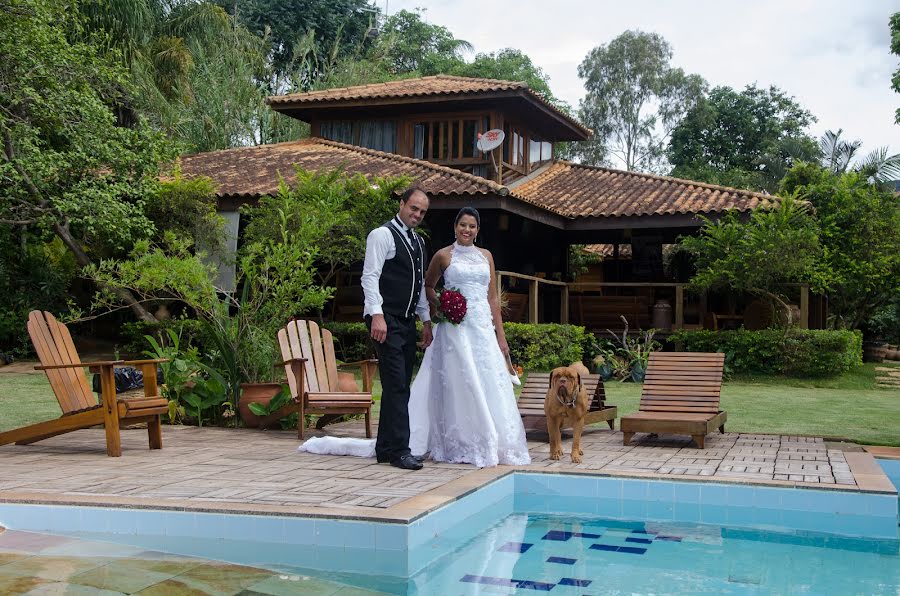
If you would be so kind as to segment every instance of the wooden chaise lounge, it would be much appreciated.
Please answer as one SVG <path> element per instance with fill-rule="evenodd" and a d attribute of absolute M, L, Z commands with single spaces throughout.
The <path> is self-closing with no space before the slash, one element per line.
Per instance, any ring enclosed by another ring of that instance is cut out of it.
<path fill-rule="evenodd" d="M 704 448 L 705 436 L 717 428 L 723 434 L 727 413 L 720 410 L 720 396 L 725 354 L 680 352 L 676 353 L 655 352 L 650 355 L 638 413 L 622 416 L 620 422 L 624 445 L 628 445 L 636 432 L 679 434 L 691 435 L 700 449 Z"/>
<path fill-rule="evenodd" d="M 550 385 L 550 373 L 542 373 L 535 372 L 529 373 L 518 400 L 518 408 L 524 424 L 526 431 L 547 431 L 547 424 L 544 409 L 544 400 Z M 606 421 L 609 425 L 610 429 L 614 429 L 614 421 L 617 415 L 617 406 L 606 406 L 604 386 L 600 375 L 591 374 L 582 377 L 582 381 L 590 401 L 589 409 L 585 419 L 585 425 Z"/>
<path fill-rule="evenodd" d="M 44 370 L 63 413 L 60 418 L 0 433 L 0 445 L 11 443 L 28 444 L 68 432 L 103 424 L 106 432 L 107 454 L 111 457 L 121 456 L 120 426 L 147 422 L 150 449 L 162 449 L 161 415 L 168 412 L 168 401 L 157 393 L 156 372 L 157 364 L 166 360 L 111 361 L 81 362 L 66 326 L 58 322 L 50 312 L 34 311 L 30 312 L 27 327 L 41 365 L 34 368 Z M 117 397 L 114 372 L 115 366 L 134 366 L 142 368 L 144 384 L 144 397 L 127 399 Z M 102 398 L 100 403 L 91 391 L 84 371 L 84 367 L 96 367 L 100 369 Z"/>
<path fill-rule="evenodd" d="M 305 416 L 309 414 L 329 415 L 350 414 L 365 414 L 366 437 L 372 438 L 371 419 L 372 387 L 377 359 L 337 365 L 332 334 L 329 330 L 322 328 L 314 321 L 295 320 L 279 331 L 278 337 L 292 399 L 288 404 L 260 420 L 260 427 L 265 427 L 289 414 L 295 412 L 299 414 L 298 427 L 298 438 L 304 438 Z M 357 367 L 362 369 L 363 392 L 340 391 L 338 368 Z"/>

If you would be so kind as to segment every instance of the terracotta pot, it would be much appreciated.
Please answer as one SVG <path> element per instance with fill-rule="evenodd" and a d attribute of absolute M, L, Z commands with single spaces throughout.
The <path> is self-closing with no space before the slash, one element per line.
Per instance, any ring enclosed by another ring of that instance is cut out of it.
<path fill-rule="evenodd" d="M 255 428 L 259 426 L 260 419 L 257 415 L 253 414 L 249 407 L 249 403 L 255 403 L 268 404 L 271 399 L 281 390 L 281 383 L 241 383 L 241 396 L 239 400 L 238 406 L 241 418 L 245 426 Z"/>

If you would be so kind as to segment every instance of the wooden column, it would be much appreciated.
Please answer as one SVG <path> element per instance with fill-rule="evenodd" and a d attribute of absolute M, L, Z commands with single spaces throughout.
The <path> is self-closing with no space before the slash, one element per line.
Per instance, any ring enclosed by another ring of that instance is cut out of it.
<path fill-rule="evenodd" d="M 560 324 L 569 324 L 569 285 L 561 286 L 561 305 Z"/>
<path fill-rule="evenodd" d="M 809 286 L 804 284 L 800 286 L 800 316 L 799 325 L 801 329 L 809 329 Z"/>
<path fill-rule="evenodd" d="M 539 293 L 538 282 L 537 280 L 531 280 L 529 283 L 529 323 L 534 324 L 538 323 L 538 315 L 539 311 L 538 306 L 538 297 Z"/>
<path fill-rule="evenodd" d="M 683 290 L 684 288 L 682 284 L 677 284 L 675 290 L 675 318 L 674 325 L 675 329 L 682 329 L 684 323 L 683 319 L 684 307 L 684 297 Z"/>

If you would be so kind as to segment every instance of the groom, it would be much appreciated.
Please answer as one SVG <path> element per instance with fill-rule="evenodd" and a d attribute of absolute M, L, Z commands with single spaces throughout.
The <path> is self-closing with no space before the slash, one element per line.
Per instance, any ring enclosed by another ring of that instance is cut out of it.
<path fill-rule="evenodd" d="M 408 446 L 410 435 L 408 406 L 416 346 L 415 315 L 423 321 L 423 347 L 427 348 L 433 339 L 428 304 L 424 290 L 425 250 L 421 237 L 413 231 L 422 221 L 429 207 L 429 196 L 414 186 L 401 196 L 399 212 L 393 219 L 368 234 L 361 284 L 365 295 L 364 316 L 372 338 L 375 342 L 382 388 L 382 394 L 376 448 L 377 462 L 390 464 L 403 469 L 418 470 L 423 467 L 421 459 L 412 455 Z"/>

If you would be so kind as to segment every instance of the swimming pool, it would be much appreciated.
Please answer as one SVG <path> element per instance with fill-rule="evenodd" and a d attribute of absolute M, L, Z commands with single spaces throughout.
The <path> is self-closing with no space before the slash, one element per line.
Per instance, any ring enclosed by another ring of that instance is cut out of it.
<path fill-rule="evenodd" d="M 343 583 L 395 593 L 429 594 L 540 592 L 605 593 L 713 591 L 729 593 L 780 593 L 787 592 L 896 594 L 900 589 L 900 558 L 898 554 L 898 506 L 896 493 L 789 488 L 766 486 L 583 475 L 511 473 L 408 524 L 361 519 L 344 519 L 13 504 L 0 504 L 0 524 L 17 529 L 54 532 L 124 543 L 158 550 L 335 579 Z"/>

